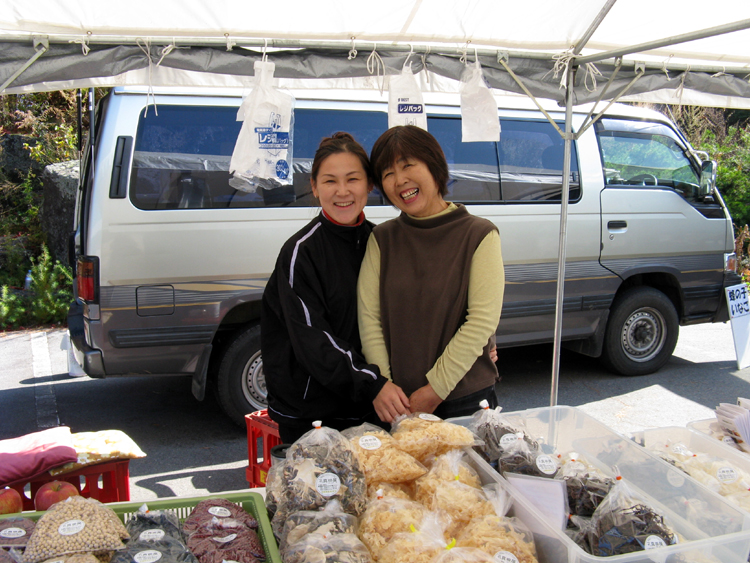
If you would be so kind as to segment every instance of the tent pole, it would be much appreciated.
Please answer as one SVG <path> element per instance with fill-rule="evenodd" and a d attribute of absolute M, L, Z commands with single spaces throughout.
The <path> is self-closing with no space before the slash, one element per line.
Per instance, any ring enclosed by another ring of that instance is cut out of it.
<path fill-rule="evenodd" d="M 736 22 L 694 32 L 688 33 L 614 50 L 577 58 L 575 64 L 582 65 L 590 62 L 594 62 L 610 58 L 615 58 L 630 54 L 637 53 L 690 41 L 711 37 L 741 30 L 750 29 L 750 18 Z"/>
<path fill-rule="evenodd" d="M 5 81 L 0 87 L 0 94 L 19 76 L 37 60 L 41 56 L 49 49 L 49 44 L 47 40 L 34 37 L 34 44 L 35 54 Z"/>
<path fill-rule="evenodd" d="M 572 132 L 572 111 L 573 101 L 574 67 L 569 60 L 567 79 L 565 123 L 564 152 L 561 203 L 560 226 L 558 257 L 558 269 L 554 339 L 552 375 L 550 398 L 550 406 L 557 406 L 558 391 L 563 312 L 567 233 L 567 225 L 569 193 Z"/>
<path fill-rule="evenodd" d="M 607 0 L 606 4 L 602 8 L 585 33 L 579 40 L 573 48 L 573 52 L 578 55 L 596 30 L 600 25 L 614 4 L 618 0 Z"/>

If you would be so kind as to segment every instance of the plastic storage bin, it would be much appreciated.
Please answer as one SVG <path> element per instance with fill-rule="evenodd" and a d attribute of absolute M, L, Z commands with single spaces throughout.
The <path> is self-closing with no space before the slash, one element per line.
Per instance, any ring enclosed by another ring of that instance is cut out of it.
<path fill-rule="evenodd" d="M 610 557 L 597 557 L 585 552 L 560 530 L 553 527 L 550 522 L 519 490 L 509 483 L 475 453 L 471 452 L 472 462 L 486 483 L 494 479 L 507 488 L 513 499 L 511 514 L 520 518 L 533 532 L 540 562 L 581 563 L 605 562 L 634 563 L 701 561 L 728 563 L 745 563 L 750 553 L 750 515 L 736 508 L 679 470 L 582 412 L 572 407 L 551 407 L 506 413 L 511 422 L 523 420 L 531 436 L 542 441 L 544 449 L 564 454 L 573 451 L 612 477 L 614 464 L 633 490 L 642 496 L 647 503 L 664 516 L 672 527 L 681 537 L 681 543 L 671 546 Z M 470 419 L 465 417 L 451 420 L 466 425 Z"/>
<path fill-rule="evenodd" d="M 129 474 L 129 459 L 114 461 L 87 466 L 71 472 L 55 476 L 46 475 L 27 480 L 13 482 L 8 485 L 18 491 L 22 497 L 24 510 L 34 510 L 34 497 L 41 486 L 48 482 L 57 480 L 69 482 L 77 487 L 81 495 L 88 498 L 93 498 L 105 503 L 126 501 L 130 501 Z M 25 489 L 28 484 L 30 490 L 28 496 Z"/>
<path fill-rule="evenodd" d="M 177 497 L 146 502 L 149 510 L 163 510 L 175 513 L 182 523 L 200 501 L 210 498 L 223 498 L 239 505 L 259 522 L 258 534 L 266 553 L 265 563 L 282 563 L 265 506 L 263 498 L 260 494 L 251 492 L 242 493 L 230 493 L 188 498 Z M 140 502 L 125 503 L 124 502 L 107 504 L 125 524 L 135 514 L 144 503 Z M 36 520 L 46 512 L 24 512 L 21 516 Z M 0 515 L 0 519 L 19 516 L 15 515 Z"/>
<path fill-rule="evenodd" d="M 278 425 L 270 419 L 265 408 L 245 416 L 247 431 L 249 465 L 246 469 L 246 478 L 251 488 L 261 487 L 265 486 L 267 474 L 272 462 L 271 449 L 281 443 L 278 430 Z"/>

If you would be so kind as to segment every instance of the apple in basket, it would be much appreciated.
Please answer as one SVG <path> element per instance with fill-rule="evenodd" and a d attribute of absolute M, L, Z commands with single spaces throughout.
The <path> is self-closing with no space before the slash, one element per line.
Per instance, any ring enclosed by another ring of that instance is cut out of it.
<path fill-rule="evenodd" d="M 9 514 L 21 512 L 23 509 L 23 502 L 20 494 L 15 489 L 9 488 L 0 489 L 0 514 Z"/>
<path fill-rule="evenodd" d="M 69 482 L 56 480 L 43 484 L 36 493 L 34 499 L 34 506 L 37 511 L 45 511 L 54 504 L 72 496 L 76 496 L 80 494 L 77 488 Z"/>

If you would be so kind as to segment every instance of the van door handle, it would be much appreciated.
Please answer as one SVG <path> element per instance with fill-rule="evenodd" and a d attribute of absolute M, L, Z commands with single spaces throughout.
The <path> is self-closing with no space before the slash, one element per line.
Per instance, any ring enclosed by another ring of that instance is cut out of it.
<path fill-rule="evenodd" d="M 607 225 L 608 229 L 611 230 L 620 230 L 627 229 L 627 222 L 623 220 L 615 220 L 613 221 L 609 221 Z"/>

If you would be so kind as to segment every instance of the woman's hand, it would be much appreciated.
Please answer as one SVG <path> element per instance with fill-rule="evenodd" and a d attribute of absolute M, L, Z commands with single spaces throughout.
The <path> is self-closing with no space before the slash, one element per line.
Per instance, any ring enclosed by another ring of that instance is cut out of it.
<path fill-rule="evenodd" d="M 418 389 L 408 398 L 411 406 L 411 412 L 416 412 L 433 413 L 435 409 L 439 406 L 442 400 L 435 392 L 430 384 L 428 384 Z"/>
<path fill-rule="evenodd" d="M 390 423 L 399 415 L 410 413 L 410 402 L 401 388 L 389 380 L 381 390 L 373 402 L 373 405 L 377 414 L 381 421 Z"/>
<path fill-rule="evenodd" d="M 492 362 L 495 363 L 497 362 L 498 358 L 497 346 L 495 345 L 494 344 L 490 350 L 489 355 Z"/>

